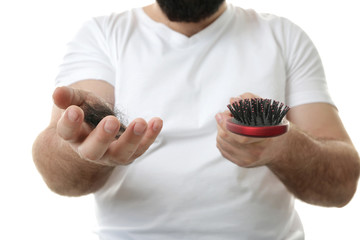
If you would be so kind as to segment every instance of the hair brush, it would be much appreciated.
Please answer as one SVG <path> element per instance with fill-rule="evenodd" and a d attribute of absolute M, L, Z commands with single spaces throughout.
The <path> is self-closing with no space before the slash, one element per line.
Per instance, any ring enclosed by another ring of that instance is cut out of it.
<path fill-rule="evenodd" d="M 283 103 L 273 100 L 269 99 L 257 98 L 251 98 L 237 101 L 227 106 L 229 109 L 233 117 L 227 121 L 226 126 L 228 130 L 234 133 L 246 136 L 255 137 L 271 137 L 278 136 L 287 132 L 289 127 L 289 123 L 283 119 L 285 116 L 290 109 L 290 108 Z"/>
<path fill-rule="evenodd" d="M 85 102 L 80 106 L 84 113 L 84 121 L 93 129 L 96 127 L 103 118 L 110 115 L 119 118 L 120 122 L 123 120 L 120 117 L 121 114 L 117 113 L 103 103 L 94 103 L 90 104 L 90 103 Z M 119 131 L 115 137 L 117 140 L 121 135 L 126 129 L 126 127 L 121 123 L 121 125 Z"/>

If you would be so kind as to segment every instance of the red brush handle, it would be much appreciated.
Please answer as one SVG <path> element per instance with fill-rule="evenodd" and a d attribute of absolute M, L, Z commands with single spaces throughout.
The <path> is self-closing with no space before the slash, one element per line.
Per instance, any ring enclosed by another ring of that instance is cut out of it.
<path fill-rule="evenodd" d="M 287 122 L 282 122 L 281 124 L 273 126 L 247 126 L 235 123 L 232 118 L 227 120 L 226 125 L 227 129 L 232 132 L 238 134 L 251 137 L 273 137 L 281 135 L 287 132 L 289 128 L 289 123 Z"/>

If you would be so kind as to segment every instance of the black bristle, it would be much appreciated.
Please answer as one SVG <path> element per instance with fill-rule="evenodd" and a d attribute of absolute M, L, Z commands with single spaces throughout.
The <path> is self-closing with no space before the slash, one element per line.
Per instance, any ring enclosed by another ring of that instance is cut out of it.
<path fill-rule="evenodd" d="M 227 106 L 236 121 L 243 125 L 252 126 L 271 126 L 280 124 L 283 119 L 287 113 L 291 109 L 283 103 L 269 99 L 253 98 L 249 99 L 240 100 L 231 104 Z"/>

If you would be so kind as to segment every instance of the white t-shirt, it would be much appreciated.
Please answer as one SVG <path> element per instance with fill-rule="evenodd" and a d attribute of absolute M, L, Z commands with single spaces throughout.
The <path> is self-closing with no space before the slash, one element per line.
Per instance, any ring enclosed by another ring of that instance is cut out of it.
<path fill-rule="evenodd" d="M 252 10 L 245 10 L 228 4 L 227 9 L 215 22 L 200 32 L 189 38 L 149 18 L 141 8 L 118 14 L 95 18 L 85 24 L 69 45 L 69 49 L 56 80 L 56 85 L 67 85 L 83 79 L 97 79 L 107 81 L 115 87 L 116 106 L 131 120 L 137 117 L 148 119 L 157 115 L 164 120 L 163 130 L 155 142 L 146 153 L 130 165 L 117 167 L 105 186 L 95 194 L 99 227 L 97 231 L 102 240 L 128 239 L 154 240 L 189 239 L 223 240 L 232 239 L 287 239 L 296 240 L 304 238 L 303 229 L 294 207 L 294 198 L 278 178 L 266 167 L 247 169 L 239 167 L 222 157 L 216 146 L 216 114 L 225 110 L 230 98 L 249 91 L 263 97 L 283 101 L 291 107 L 312 102 L 331 102 L 328 92 L 321 61 L 313 44 L 301 29 L 286 19 L 267 14 L 259 14 Z"/>

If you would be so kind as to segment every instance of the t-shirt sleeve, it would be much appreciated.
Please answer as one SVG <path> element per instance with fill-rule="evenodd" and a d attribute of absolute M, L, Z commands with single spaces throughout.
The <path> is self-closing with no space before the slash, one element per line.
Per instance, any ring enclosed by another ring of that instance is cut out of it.
<path fill-rule="evenodd" d="M 318 52 L 313 43 L 304 31 L 300 27 L 285 19 L 283 19 L 283 36 L 284 46 L 283 53 L 286 60 L 286 73 L 287 77 L 286 88 L 286 101 L 289 106 L 292 107 L 304 104 L 318 102 L 325 102 L 334 105 L 329 93 L 324 71 L 322 63 Z"/>
<path fill-rule="evenodd" d="M 87 21 L 83 25 L 73 39 L 67 44 L 67 50 L 62 63 L 59 68 L 59 72 L 55 80 L 55 85 L 60 86 L 69 85 L 81 80 L 90 79 L 102 80 L 114 85 L 115 81 L 115 70 L 110 53 L 109 46 L 106 37 L 106 31 L 104 27 L 104 18 L 100 17 Z"/>

